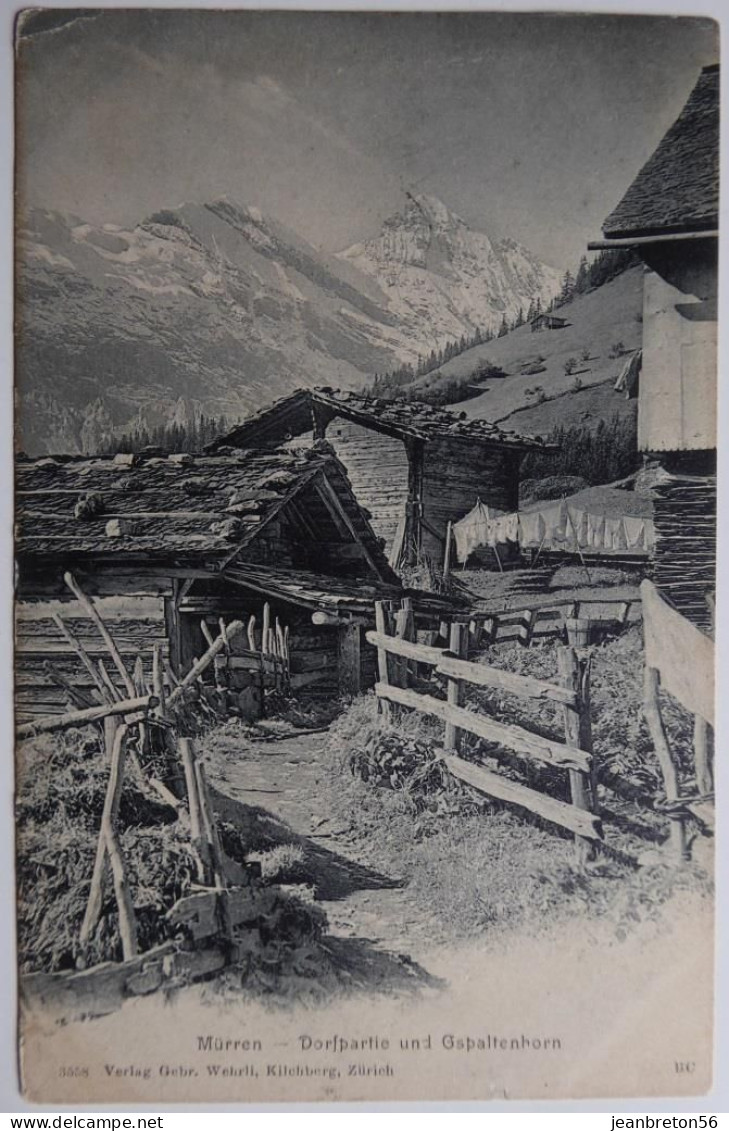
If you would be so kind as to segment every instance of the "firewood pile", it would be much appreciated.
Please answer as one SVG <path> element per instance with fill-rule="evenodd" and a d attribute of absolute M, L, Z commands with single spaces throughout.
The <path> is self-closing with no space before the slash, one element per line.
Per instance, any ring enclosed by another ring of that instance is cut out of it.
<path fill-rule="evenodd" d="M 156 645 L 150 666 L 139 657 L 130 673 L 102 617 L 70 573 L 65 581 L 99 632 L 118 679 L 113 681 L 103 661 L 96 664 L 59 618 L 57 624 L 93 680 L 97 692 L 92 703 L 68 686 L 74 711 L 20 725 L 17 737 L 30 740 L 19 754 L 18 859 L 21 936 L 20 957 L 27 993 L 48 1003 L 93 1012 L 116 1007 L 125 996 L 208 976 L 233 965 L 247 978 L 265 967 L 267 978 L 285 975 L 309 960 L 327 925 L 324 913 L 314 905 L 263 881 L 259 864 L 246 861 L 247 848 L 238 832 L 226 825 L 224 850 L 203 763 L 194 740 L 202 724 L 219 718 L 226 688 L 202 684 L 202 675 L 224 655 L 244 625 L 238 621 L 224 626 L 184 677 L 175 676 Z"/>
<path fill-rule="evenodd" d="M 703 630 L 712 630 L 713 613 L 706 596 L 714 591 L 716 584 L 716 477 L 674 475 L 666 477 L 654 486 L 655 497 L 654 510 L 657 539 L 657 550 L 652 578 L 661 592 L 691 621 Z"/>

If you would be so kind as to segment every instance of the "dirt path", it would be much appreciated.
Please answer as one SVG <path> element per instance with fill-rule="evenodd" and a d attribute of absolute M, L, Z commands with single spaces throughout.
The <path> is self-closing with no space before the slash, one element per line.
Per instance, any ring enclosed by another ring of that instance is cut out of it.
<path fill-rule="evenodd" d="M 246 840 L 261 850 L 284 844 L 298 844 L 303 854 L 303 863 L 297 869 L 296 878 L 313 886 L 316 897 L 326 911 L 333 936 L 365 940 L 376 948 L 407 955 L 419 962 L 427 950 L 430 930 L 427 919 L 411 897 L 404 882 L 394 869 L 387 875 L 358 863 L 346 829 L 340 827 L 322 809 L 322 749 L 328 735 L 299 733 L 287 738 L 251 743 L 242 748 L 217 747 L 211 754 L 208 773 L 215 790 L 214 803 L 220 818 L 246 827 Z"/>

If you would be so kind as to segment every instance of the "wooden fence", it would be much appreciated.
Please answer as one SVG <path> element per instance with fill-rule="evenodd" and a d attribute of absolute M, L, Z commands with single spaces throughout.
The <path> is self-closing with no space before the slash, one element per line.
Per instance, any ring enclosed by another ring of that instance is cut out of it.
<path fill-rule="evenodd" d="M 379 679 L 375 689 L 382 713 L 387 717 L 405 707 L 442 720 L 445 725 L 443 759 L 450 773 L 488 796 L 521 807 L 547 821 L 571 831 L 575 835 L 578 860 L 586 860 L 591 843 L 603 840 L 601 823 L 595 811 L 596 784 L 593 773 L 589 691 L 590 661 L 569 645 L 558 649 L 560 682 L 552 683 L 466 660 L 469 626 L 466 621 L 451 624 L 448 650 L 415 642 L 412 607 L 406 599 L 394 616 L 381 601 L 375 605 L 376 629 L 365 634 L 368 642 L 377 648 Z M 503 723 L 463 708 L 464 684 L 498 689 L 527 698 L 555 702 L 562 706 L 565 742 L 548 739 L 521 726 Z M 568 774 L 570 801 L 561 801 L 460 757 L 462 738 L 464 731 L 516 752 L 519 756 L 562 769 Z M 446 679 L 446 700 L 440 699 L 408 686 L 422 663 Z"/>
<path fill-rule="evenodd" d="M 214 685 L 217 707 L 222 715 L 236 709 L 248 718 L 262 714 L 266 691 L 274 690 L 286 695 L 291 691 L 290 629 L 271 616 L 270 604 L 265 603 L 259 623 L 254 614 L 246 622 L 227 622 L 221 617 L 204 616 L 200 622 L 201 638 L 212 653 L 202 669 L 196 670 L 197 657 L 192 659 L 192 672 L 178 671 L 171 662 L 167 638 L 129 638 L 129 622 L 123 620 L 120 633 L 114 612 L 109 619 L 108 602 L 92 601 L 70 572 L 63 579 L 76 600 L 67 607 L 32 622 L 45 634 L 36 638 L 31 634 L 18 642 L 24 658 L 34 656 L 29 686 L 21 678 L 25 695 L 21 698 L 16 687 L 16 712 L 20 722 L 42 720 L 71 708 L 83 709 L 153 691 L 171 695 L 182 679 L 188 687 L 208 671 L 204 678 Z M 46 687 L 54 693 L 51 701 Z"/>
<path fill-rule="evenodd" d="M 228 690 L 221 678 L 233 641 L 247 630 L 242 621 L 219 622 L 216 638 L 206 624 L 203 631 L 208 647 L 183 676 L 174 673 L 155 644 L 151 666 L 151 688 L 146 685 L 140 656 L 130 671 L 101 615 L 70 573 L 64 578 L 97 630 L 109 663 L 122 686 L 121 692 L 103 662 L 94 663 L 86 648 L 59 616 L 56 624 L 93 681 L 97 702 L 83 706 L 86 696 L 69 684 L 69 698 L 75 709 L 20 724 L 15 731 L 19 739 L 95 724 L 103 727 L 108 777 L 85 913 L 78 937 L 82 949 L 90 943 L 104 907 L 104 888 L 111 879 L 116 907 L 123 962 L 105 962 L 78 972 L 28 975 L 22 982 L 24 996 L 55 1008 L 91 1015 L 118 1007 L 125 997 L 149 993 L 165 984 L 175 985 L 209 975 L 237 959 L 236 928 L 269 914 L 276 899 L 275 890 L 255 887 L 248 876 L 242 887 L 228 882 L 229 862 L 222 847 L 203 764 L 198 760 L 193 739 L 183 733 L 203 704 L 203 676 L 212 666 L 216 685 L 207 692 L 225 706 Z M 120 805 L 125 778 L 130 774 L 141 793 L 176 810 L 179 825 L 188 834 L 195 871 L 193 889 L 171 907 L 166 916 L 174 938 L 143 953 L 119 826 Z M 272 629 L 267 605 L 259 638 L 253 617 L 247 627 L 249 650 L 263 676 L 268 662 L 274 679 L 278 670 L 287 670 L 287 632 L 277 624 Z M 148 767 L 156 762 L 153 756 L 143 765 L 143 755 L 163 755 L 169 768 L 165 782 L 151 775 Z"/>
<path fill-rule="evenodd" d="M 673 608 L 652 582 L 645 580 L 641 586 L 644 614 L 645 658 L 644 681 L 644 712 L 662 773 L 666 797 L 665 810 L 670 819 L 670 843 L 674 856 L 680 861 L 688 856 L 686 829 L 687 818 L 697 815 L 695 806 L 713 805 L 714 787 L 712 748 L 714 714 L 714 645 L 713 640 Z M 696 792 L 691 796 L 683 794 L 679 784 L 679 761 L 670 743 L 664 722 L 659 693 L 661 687 L 673 695 L 694 716 L 693 753 Z"/>
<path fill-rule="evenodd" d="M 618 632 L 641 619 L 641 597 L 627 597 L 596 596 L 577 600 L 557 600 L 539 605 L 526 601 L 512 608 L 496 609 L 472 614 L 469 624 L 468 652 L 475 652 L 494 643 L 512 641 L 528 646 L 534 641 L 563 638 L 581 645 L 588 642 L 580 634 L 606 630 Z"/>

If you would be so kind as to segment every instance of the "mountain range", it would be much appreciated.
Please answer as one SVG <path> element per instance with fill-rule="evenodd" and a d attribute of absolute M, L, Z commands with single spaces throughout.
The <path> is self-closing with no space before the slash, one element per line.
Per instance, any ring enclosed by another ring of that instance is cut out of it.
<path fill-rule="evenodd" d="M 233 421 L 299 386 L 328 385 L 357 388 L 375 374 L 417 359 L 478 328 L 494 328 L 538 296 L 545 303 L 559 290 L 559 274 L 511 239 L 496 241 L 472 229 L 434 197 L 409 194 L 403 211 L 386 220 L 378 237 L 328 255 L 259 210 L 223 199 L 205 204 L 189 203 L 153 214 L 135 226 L 95 225 L 59 212 L 34 209 L 19 218 L 17 237 L 16 376 L 19 446 L 29 454 L 95 450 L 110 437 L 140 426 L 186 421 L 199 412 Z"/>

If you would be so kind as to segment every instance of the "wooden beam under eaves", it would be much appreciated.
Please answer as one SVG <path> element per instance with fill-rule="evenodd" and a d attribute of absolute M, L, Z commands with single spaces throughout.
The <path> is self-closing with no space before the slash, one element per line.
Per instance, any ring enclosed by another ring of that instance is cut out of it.
<path fill-rule="evenodd" d="M 386 579 L 356 530 L 350 517 L 343 506 L 339 497 L 323 472 L 316 479 L 314 483 L 315 489 L 339 527 L 348 532 L 353 541 L 361 546 L 364 557 L 377 577 L 384 581 Z"/>
<path fill-rule="evenodd" d="M 715 229 L 681 232 L 666 232 L 628 237 L 622 237 L 597 239 L 587 243 L 588 250 L 606 250 L 647 246 L 651 245 L 669 243 L 713 239 L 718 239 L 719 232 Z"/>

